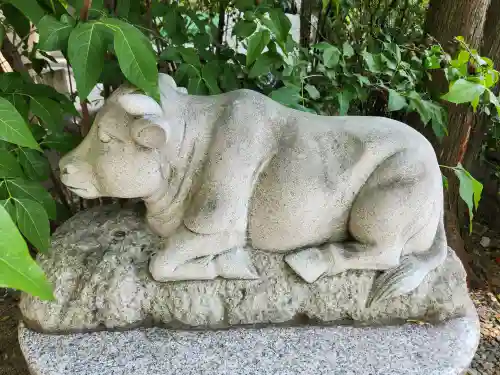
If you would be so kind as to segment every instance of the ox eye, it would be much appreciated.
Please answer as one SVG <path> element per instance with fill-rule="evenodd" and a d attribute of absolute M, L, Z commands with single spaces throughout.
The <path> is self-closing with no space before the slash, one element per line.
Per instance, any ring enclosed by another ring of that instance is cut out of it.
<path fill-rule="evenodd" d="M 111 140 L 111 136 L 105 133 L 101 133 L 99 137 L 101 142 L 104 143 L 109 143 Z"/>

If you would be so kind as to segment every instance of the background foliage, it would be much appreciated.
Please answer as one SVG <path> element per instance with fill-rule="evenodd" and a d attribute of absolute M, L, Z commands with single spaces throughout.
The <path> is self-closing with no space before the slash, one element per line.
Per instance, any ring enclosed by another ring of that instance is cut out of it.
<path fill-rule="evenodd" d="M 52 291 L 41 270 L 31 258 L 27 243 L 32 251 L 47 252 L 52 227 L 85 204 L 73 205 L 74 198 L 61 185 L 47 156 L 53 153 L 62 154 L 71 150 L 88 131 L 90 123 L 86 99 L 97 84 L 101 84 L 105 98 L 126 79 L 158 100 L 157 71 L 169 73 L 193 95 L 213 95 L 241 88 L 256 90 L 291 108 L 324 115 L 360 115 L 383 116 L 410 122 L 413 115 L 422 126 L 429 126 L 438 139 L 446 137 L 449 125 L 443 101 L 467 105 L 487 116 L 493 124 L 498 123 L 499 100 L 494 91 L 500 77 L 490 59 L 481 56 L 460 37 L 455 38 L 453 51 L 448 52 L 431 37 L 422 33 L 427 1 L 323 0 L 314 5 L 315 27 L 307 44 L 292 38 L 292 23 L 283 10 L 293 10 L 295 5 L 287 1 L 224 0 L 195 2 L 74 0 L 41 0 L 33 1 L 3 0 L 0 4 L 3 15 L 0 28 L 0 38 L 6 43 L 12 43 L 7 35 L 15 35 L 16 52 L 30 63 L 0 76 L 0 285 L 21 289 L 44 298 L 52 298 Z M 38 83 L 38 76 L 48 68 L 54 51 L 62 52 L 76 81 L 76 90 L 68 97 L 49 86 Z M 460 195 L 467 205 L 471 222 L 480 200 L 482 186 L 460 165 L 442 167 L 452 169 L 460 182 Z M 433 82 L 439 75 L 449 83 L 447 93 L 436 92 Z M 71 131 L 71 118 L 80 125 L 79 132 Z M 30 35 L 37 32 L 39 42 L 30 45 Z M 51 181 L 55 188 L 47 190 L 47 181 Z M 75 109 L 74 102 L 80 103 L 81 113 Z"/>

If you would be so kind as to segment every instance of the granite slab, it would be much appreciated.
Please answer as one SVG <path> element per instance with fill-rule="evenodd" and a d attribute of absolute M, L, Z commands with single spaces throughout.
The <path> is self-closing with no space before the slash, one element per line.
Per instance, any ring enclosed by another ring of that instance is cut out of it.
<path fill-rule="evenodd" d="M 453 319 L 438 325 L 408 323 L 400 326 L 366 327 L 339 326 L 335 327 L 310 326 L 298 327 L 239 328 L 211 331 L 184 331 L 159 328 L 144 328 L 121 332 L 108 331 L 62 335 L 53 335 L 35 332 L 21 324 L 19 330 L 20 344 L 32 375 L 199 375 L 324 375 L 328 374 L 349 375 L 455 375 L 464 373 L 473 358 L 479 339 L 479 321 L 474 311 L 467 316 Z"/>

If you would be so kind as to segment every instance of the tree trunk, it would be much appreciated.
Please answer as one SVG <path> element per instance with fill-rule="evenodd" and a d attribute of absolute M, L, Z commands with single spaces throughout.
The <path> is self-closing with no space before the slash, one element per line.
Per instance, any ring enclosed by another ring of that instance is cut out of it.
<path fill-rule="evenodd" d="M 455 36 L 463 36 L 468 44 L 477 49 L 481 46 L 487 11 L 491 0 L 430 0 L 425 27 L 427 32 L 434 36 L 446 50 Z M 442 144 L 437 147 L 437 152 L 440 163 L 449 166 L 455 166 L 463 161 L 474 126 L 478 122 L 476 117 L 469 108 L 463 105 L 446 104 L 448 112 L 448 127 L 449 135 L 444 138 Z M 470 258 L 465 249 L 464 241 L 460 235 L 461 226 L 458 218 L 464 216 L 459 213 L 459 190 L 458 181 L 451 171 L 443 171 L 449 179 L 449 186 L 446 196 L 445 212 L 446 226 L 450 245 L 462 261 L 468 273 L 470 281 L 475 281 L 475 277 L 470 266 Z M 441 81 L 443 93 L 447 89 Z"/>
<path fill-rule="evenodd" d="M 311 28 L 311 20 L 313 4 L 314 0 L 301 0 L 300 9 L 300 45 L 305 48 L 308 48 L 310 44 Z"/>

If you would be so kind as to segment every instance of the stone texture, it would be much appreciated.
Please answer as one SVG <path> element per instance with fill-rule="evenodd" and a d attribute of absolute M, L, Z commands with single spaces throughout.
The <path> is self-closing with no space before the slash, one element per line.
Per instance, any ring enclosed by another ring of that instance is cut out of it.
<path fill-rule="evenodd" d="M 371 286 L 377 273 L 373 271 L 348 271 L 336 276 L 326 276 L 311 285 L 303 281 L 283 261 L 283 254 L 254 251 L 250 253 L 260 278 L 256 280 L 231 280 L 219 278 L 215 280 L 160 283 L 153 280 L 148 271 L 148 262 L 151 256 L 160 246 L 160 238 L 152 233 L 145 224 L 141 212 L 109 206 L 81 212 L 59 227 L 52 239 L 52 247 L 48 255 L 41 255 L 38 261 L 55 287 L 56 301 L 46 302 L 24 294 L 20 306 L 26 322 L 33 328 L 47 332 L 111 329 L 135 326 L 200 327 L 218 328 L 233 325 L 272 323 L 304 323 L 304 316 L 320 322 L 347 322 L 351 324 L 372 324 L 394 322 L 407 319 L 442 320 L 463 315 L 471 305 L 466 286 L 464 268 L 451 250 L 444 264 L 429 274 L 417 289 L 410 294 L 365 307 L 365 303 Z"/>
<path fill-rule="evenodd" d="M 20 344 L 32 375 L 188 375 L 390 375 L 461 375 L 468 367 L 476 349 L 479 336 L 479 325 L 475 313 L 466 317 L 454 319 L 437 326 L 409 324 L 396 327 L 362 328 L 346 327 L 301 327 L 249 329 L 242 328 L 219 331 L 179 331 L 156 328 L 134 330 L 126 332 L 102 332 L 82 334 L 60 335 L 39 334 L 21 327 L 19 333 Z"/>

